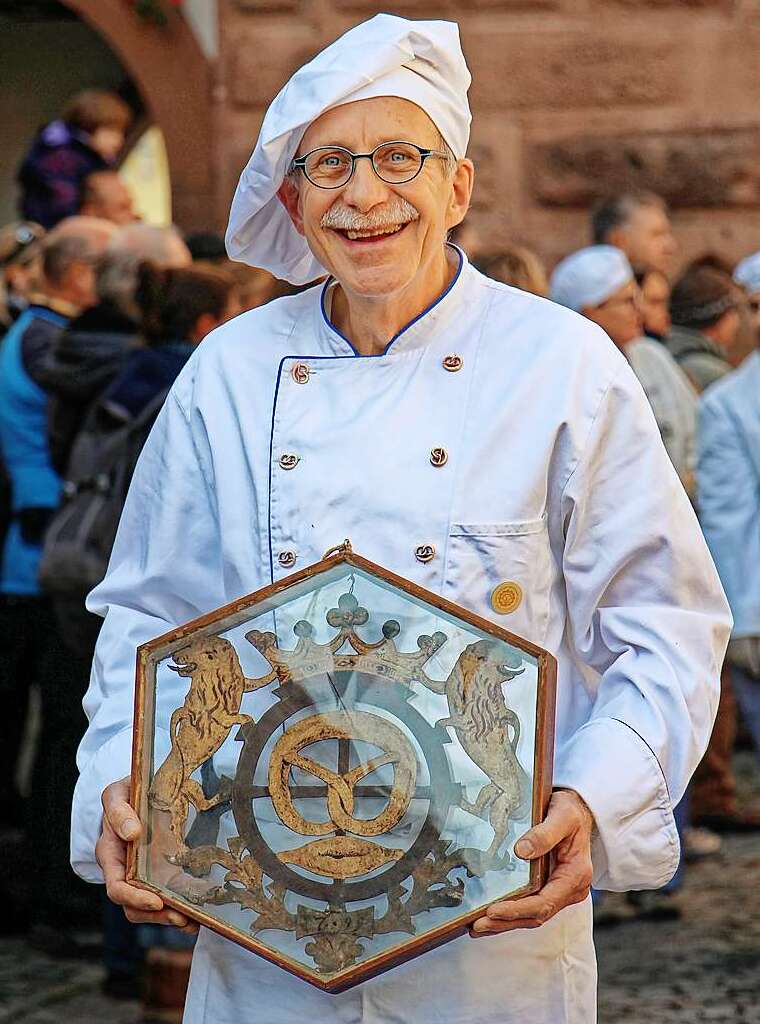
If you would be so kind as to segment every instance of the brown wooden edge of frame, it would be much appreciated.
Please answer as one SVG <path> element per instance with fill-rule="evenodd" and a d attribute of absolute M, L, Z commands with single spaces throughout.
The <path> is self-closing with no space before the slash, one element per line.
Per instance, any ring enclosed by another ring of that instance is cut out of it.
<path fill-rule="evenodd" d="M 216 621 L 236 614 L 342 562 L 355 566 L 380 577 L 405 592 L 535 656 L 538 661 L 537 716 L 534 743 L 534 777 L 532 813 L 533 825 L 545 819 L 552 790 L 557 664 L 553 655 L 529 641 L 460 606 L 401 577 L 356 553 L 341 551 L 170 631 L 139 646 L 137 650 L 130 800 L 139 815 L 143 794 L 143 736 L 148 663 L 153 650 L 181 640 L 187 635 Z M 191 904 L 138 877 L 138 841 L 127 844 L 126 881 L 159 895 L 165 904 L 325 992 L 336 994 L 386 971 L 466 933 L 473 922 L 482 915 L 484 906 L 409 941 L 402 951 L 391 949 L 343 973 L 337 978 L 321 982 L 294 962 Z M 551 868 L 551 856 L 547 855 L 530 862 L 529 883 L 503 899 L 514 900 L 536 892 L 547 882 Z"/>

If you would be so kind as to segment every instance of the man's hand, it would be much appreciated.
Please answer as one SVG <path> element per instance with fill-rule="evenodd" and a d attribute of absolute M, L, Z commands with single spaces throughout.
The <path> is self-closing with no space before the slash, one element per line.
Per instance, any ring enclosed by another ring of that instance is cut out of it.
<path fill-rule="evenodd" d="M 565 907 L 582 902 L 589 893 L 592 879 L 592 869 L 590 850 L 594 816 L 580 796 L 572 790 L 557 790 L 552 795 L 546 819 L 523 836 L 515 846 L 515 853 L 524 859 L 531 860 L 555 850 L 555 863 L 550 877 L 545 885 L 538 893 L 515 900 L 496 903 L 488 908 L 486 914 L 472 924 L 470 934 L 475 937 L 519 929 L 539 927 Z"/>
<path fill-rule="evenodd" d="M 104 815 L 101 835 L 96 845 L 96 858 L 103 872 L 108 897 L 113 903 L 123 906 L 126 917 L 133 923 L 147 923 L 171 925 L 191 934 L 197 932 L 198 926 L 190 922 L 186 916 L 172 909 L 166 909 L 159 896 L 126 882 L 126 862 L 127 842 L 138 839 L 143 829 L 136 813 L 129 803 L 129 779 L 125 778 L 110 785 L 103 791 L 102 800 Z"/>

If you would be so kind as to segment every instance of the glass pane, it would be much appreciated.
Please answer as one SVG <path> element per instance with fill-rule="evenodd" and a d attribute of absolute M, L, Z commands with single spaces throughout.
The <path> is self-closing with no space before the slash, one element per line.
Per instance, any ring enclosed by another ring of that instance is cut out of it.
<path fill-rule="evenodd" d="M 145 775 L 140 809 L 151 840 L 139 850 L 138 876 L 264 946 L 285 965 L 324 981 L 403 948 L 410 940 L 467 919 L 479 908 L 529 885 L 530 866 L 513 855 L 513 846 L 532 821 L 539 671 L 538 657 L 360 568 L 339 561 L 332 567 L 184 637 L 154 647 L 149 659 L 143 733 Z"/>

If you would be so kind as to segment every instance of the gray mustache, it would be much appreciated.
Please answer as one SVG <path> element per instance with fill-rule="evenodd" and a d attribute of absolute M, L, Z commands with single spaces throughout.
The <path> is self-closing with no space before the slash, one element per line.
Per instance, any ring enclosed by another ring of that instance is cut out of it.
<path fill-rule="evenodd" d="M 336 202 L 323 216 L 320 223 L 323 228 L 358 231 L 389 228 L 396 225 L 409 223 L 419 219 L 419 213 L 413 205 L 400 197 L 397 201 L 385 205 L 380 209 L 372 211 L 366 214 L 362 214 L 340 202 Z"/>

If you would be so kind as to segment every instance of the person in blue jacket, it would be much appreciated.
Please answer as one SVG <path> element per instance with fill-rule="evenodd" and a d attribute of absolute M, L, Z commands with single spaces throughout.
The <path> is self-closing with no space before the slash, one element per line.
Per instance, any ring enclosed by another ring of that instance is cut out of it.
<path fill-rule="evenodd" d="M 70 795 L 75 781 L 74 755 L 81 726 L 80 700 L 87 680 L 87 668 L 65 652 L 36 579 L 45 527 L 59 500 L 61 482 L 50 462 L 46 431 L 47 395 L 36 377 L 40 364 L 69 321 L 94 302 L 95 266 L 115 229 L 110 223 L 92 218 L 71 218 L 52 232 L 45 241 L 42 262 L 44 290 L 10 328 L 0 345 L 0 455 L 10 487 L 10 516 L 0 559 L 0 701 L 4 710 L 0 756 L 4 823 L 20 825 L 25 817 L 29 848 L 45 852 L 36 869 L 29 911 L 42 944 L 61 944 L 60 926 L 89 903 L 69 875 L 67 844 L 57 839 L 57 828 L 66 833 Z M 29 690 L 35 684 L 40 694 L 42 723 L 29 798 L 23 810 L 14 782 L 25 722 Z"/>
<path fill-rule="evenodd" d="M 760 351 L 754 350 L 737 369 L 709 388 L 701 398 L 699 414 L 698 495 L 700 520 L 734 616 L 734 625 L 727 658 L 736 699 L 760 757 L 760 582 L 754 569 L 760 562 Z"/>

